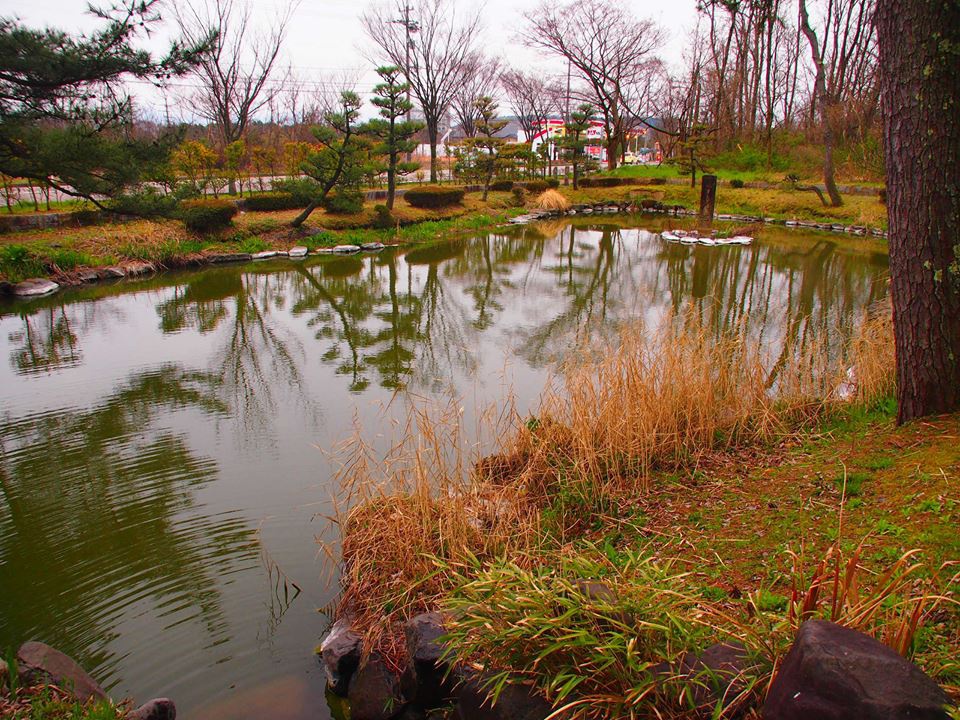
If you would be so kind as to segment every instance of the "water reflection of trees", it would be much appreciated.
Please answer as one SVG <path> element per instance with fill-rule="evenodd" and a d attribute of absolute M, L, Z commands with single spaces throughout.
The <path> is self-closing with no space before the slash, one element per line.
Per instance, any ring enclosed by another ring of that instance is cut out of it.
<path fill-rule="evenodd" d="M 177 411 L 201 425 L 210 417 L 228 412 L 219 398 L 219 377 L 205 373 L 189 372 L 173 365 L 137 374 L 89 409 L 65 410 L 0 421 L 0 607 L 0 644 L 12 644 L 41 633 L 44 639 L 80 659 L 109 683 L 112 662 L 106 648 L 131 608 L 149 599 L 167 628 L 186 622 L 199 623 L 209 648 L 230 639 L 219 578 L 258 561 L 254 535 L 245 519 L 235 514 L 205 515 L 195 499 L 195 490 L 216 477 L 216 463 L 191 451 L 188 435 L 170 430 L 157 421 Z"/>

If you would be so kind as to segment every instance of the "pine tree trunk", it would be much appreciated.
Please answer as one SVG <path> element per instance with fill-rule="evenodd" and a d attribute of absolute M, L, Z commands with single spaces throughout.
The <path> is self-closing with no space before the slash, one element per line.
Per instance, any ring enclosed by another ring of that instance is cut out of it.
<path fill-rule="evenodd" d="M 897 362 L 898 422 L 960 409 L 960 72 L 960 2 L 939 0 L 884 0 L 878 3 L 876 17 L 879 43 L 886 158 L 891 283 Z"/>

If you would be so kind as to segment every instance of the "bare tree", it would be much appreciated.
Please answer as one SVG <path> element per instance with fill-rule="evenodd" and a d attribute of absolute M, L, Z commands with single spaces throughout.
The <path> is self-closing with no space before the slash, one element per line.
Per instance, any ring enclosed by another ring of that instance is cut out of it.
<path fill-rule="evenodd" d="M 420 0 L 411 8 L 405 8 L 393 3 L 377 6 L 363 13 L 361 18 L 367 34 L 378 49 L 378 54 L 390 64 L 403 68 L 424 118 L 430 146 L 430 181 L 437 181 L 437 148 L 441 122 L 450 108 L 465 65 L 474 54 L 481 27 L 479 11 L 458 14 L 454 0 Z M 395 19 L 403 17 L 403 22 Z"/>
<path fill-rule="evenodd" d="M 276 71 L 281 48 L 295 4 L 290 4 L 278 13 L 272 25 L 260 33 L 253 27 L 250 5 L 239 3 L 235 0 L 213 0 L 209 3 L 195 0 L 174 5 L 178 23 L 185 38 L 201 38 L 214 29 L 217 36 L 216 45 L 196 70 L 203 86 L 194 97 L 196 113 L 214 125 L 223 147 L 242 138 L 252 117 L 273 101 L 279 92 L 281 84 L 270 81 Z M 230 193 L 236 193 L 235 183 L 231 180 Z"/>
<path fill-rule="evenodd" d="M 608 164 L 611 169 L 615 167 L 631 121 L 631 114 L 626 104 L 635 84 L 643 82 L 650 71 L 649 62 L 664 40 L 663 31 L 652 21 L 638 19 L 613 0 L 575 0 L 563 6 L 545 0 L 533 10 L 524 14 L 526 25 L 520 35 L 527 45 L 545 50 L 566 59 L 586 86 L 587 96 L 583 99 L 592 102 L 600 112 L 606 134 Z"/>
<path fill-rule="evenodd" d="M 502 73 L 501 82 L 509 104 L 529 142 L 533 139 L 538 127 L 544 127 L 546 120 L 556 111 L 557 97 L 562 93 L 558 88 L 548 83 L 541 74 L 527 73 L 517 69 L 512 69 Z"/>
<path fill-rule="evenodd" d="M 503 70 L 501 62 L 498 58 L 490 58 L 477 51 L 465 60 L 461 73 L 461 78 L 451 100 L 451 108 L 465 136 L 469 138 L 475 137 L 477 130 L 476 125 L 478 117 L 477 102 L 482 98 L 496 96 Z"/>

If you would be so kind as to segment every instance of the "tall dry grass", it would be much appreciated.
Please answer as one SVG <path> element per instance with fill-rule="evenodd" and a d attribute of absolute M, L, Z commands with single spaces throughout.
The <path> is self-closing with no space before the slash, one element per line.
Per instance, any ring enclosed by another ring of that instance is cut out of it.
<path fill-rule="evenodd" d="M 567 211 L 571 206 L 571 202 L 562 194 L 556 190 L 548 189 L 539 195 L 536 200 L 536 207 L 543 210 L 560 211 Z"/>
<path fill-rule="evenodd" d="M 522 418 L 509 402 L 482 417 L 471 434 L 458 407 L 413 406 L 396 445 L 381 459 L 358 436 L 347 446 L 339 479 L 343 488 L 340 515 L 343 596 L 339 610 L 357 616 L 358 625 L 373 629 L 373 644 L 393 636 L 391 624 L 433 604 L 450 586 L 449 570 L 492 557 L 508 557 L 520 567 L 532 567 L 549 549 L 574 538 L 588 526 L 614 519 L 618 500 L 652 490 L 657 472 L 692 471 L 708 455 L 773 442 L 814 420 L 837 401 L 835 389 L 849 378 L 849 361 L 857 362 L 855 402 L 870 403 L 890 389 L 893 369 L 889 320 L 883 312 L 870 316 L 844 352 L 832 358 L 816 344 L 771 366 L 761 348 L 742 332 L 716 339 L 690 318 L 670 318 L 653 330 L 635 326 L 623 329 L 615 345 L 584 344 L 552 381 L 533 417 Z"/>

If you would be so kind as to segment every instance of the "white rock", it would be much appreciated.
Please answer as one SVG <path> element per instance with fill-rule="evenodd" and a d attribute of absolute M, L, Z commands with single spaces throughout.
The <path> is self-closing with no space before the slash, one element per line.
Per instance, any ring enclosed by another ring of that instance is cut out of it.
<path fill-rule="evenodd" d="M 21 297 L 33 297 L 47 295 L 57 291 L 60 287 L 57 283 L 47 279 L 39 278 L 28 279 L 14 285 L 13 290 L 14 294 Z"/>
<path fill-rule="evenodd" d="M 333 251 L 337 253 L 354 253 L 360 251 L 360 247 L 356 245 L 346 244 L 344 245 L 338 245 L 333 248 Z"/>
<path fill-rule="evenodd" d="M 278 252 L 274 250 L 267 250 L 252 254 L 252 260 L 263 260 L 273 258 L 277 256 Z"/>
<path fill-rule="evenodd" d="M 295 246 L 289 250 L 289 257 L 302 257 L 306 256 L 308 252 L 308 248 L 301 246 Z"/>

